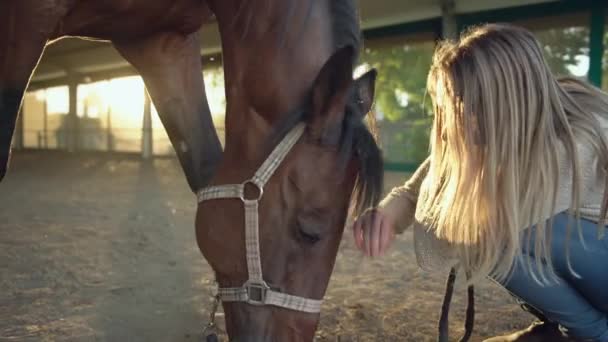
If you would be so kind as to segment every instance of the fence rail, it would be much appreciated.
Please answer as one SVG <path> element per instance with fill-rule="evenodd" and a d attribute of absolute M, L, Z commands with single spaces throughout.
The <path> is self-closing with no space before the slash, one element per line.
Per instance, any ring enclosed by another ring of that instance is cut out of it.
<path fill-rule="evenodd" d="M 132 128 L 114 127 L 107 129 L 95 129 L 79 127 L 74 130 L 59 128 L 61 129 L 24 129 L 15 133 L 13 145 L 16 148 L 55 150 L 68 150 L 68 142 L 71 136 L 78 137 L 75 146 L 75 151 L 86 151 L 142 153 L 142 141 L 143 137 L 142 130 L 137 128 Z M 175 156 L 175 151 L 172 146 L 171 142 L 163 128 L 154 128 L 152 131 L 153 156 Z M 223 146 L 224 138 L 224 127 L 215 127 L 218 133 Z M 22 141 L 24 145 L 20 146 L 16 141 Z M 21 138 L 18 134 L 22 134 Z"/>

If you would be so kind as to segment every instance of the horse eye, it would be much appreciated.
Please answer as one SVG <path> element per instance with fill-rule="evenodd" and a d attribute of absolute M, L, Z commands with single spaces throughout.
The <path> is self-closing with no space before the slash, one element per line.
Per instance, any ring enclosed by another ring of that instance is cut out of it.
<path fill-rule="evenodd" d="M 308 209 L 298 215 L 296 222 L 296 238 L 303 243 L 312 245 L 322 240 L 323 234 L 327 229 L 327 224 L 331 221 L 327 219 L 327 215 L 324 214 L 323 210 L 315 209 Z"/>
<path fill-rule="evenodd" d="M 306 232 L 298 226 L 298 233 L 299 237 L 302 241 L 310 244 L 314 244 L 318 242 L 321 238 L 318 234 Z"/>

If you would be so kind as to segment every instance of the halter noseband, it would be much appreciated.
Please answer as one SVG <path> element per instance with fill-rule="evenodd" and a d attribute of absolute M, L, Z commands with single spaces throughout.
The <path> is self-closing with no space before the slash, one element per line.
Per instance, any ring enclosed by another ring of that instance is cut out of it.
<path fill-rule="evenodd" d="M 273 290 L 263 279 L 260 253 L 258 217 L 258 204 L 263 195 L 263 190 L 265 185 L 289 152 L 302 135 L 305 129 L 305 123 L 300 123 L 292 129 L 274 149 L 252 178 L 240 184 L 211 186 L 200 190 L 197 194 L 199 203 L 206 200 L 223 199 L 239 199 L 244 203 L 245 217 L 245 240 L 248 280 L 240 287 L 218 287 L 218 295 L 221 300 L 227 302 L 245 302 L 251 305 L 270 305 L 308 313 L 319 313 L 322 301 L 313 299 L 296 296 Z M 246 185 L 255 186 L 258 190 L 258 196 L 254 199 L 247 199 L 244 194 Z"/>

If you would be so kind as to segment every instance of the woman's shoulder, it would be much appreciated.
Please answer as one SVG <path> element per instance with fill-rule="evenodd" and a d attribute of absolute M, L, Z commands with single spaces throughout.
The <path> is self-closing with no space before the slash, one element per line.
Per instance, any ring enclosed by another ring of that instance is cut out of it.
<path fill-rule="evenodd" d="M 607 175 L 603 165 L 600 161 L 604 159 L 599 156 L 597 150 L 594 146 L 598 146 L 597 142 L 593 142 L 576 136 L 577 158 L 579 174 L 580 205 L 584 207 L 590 205 L 599 207 L 603 194 Z M 558 192 L 558 211 L 564 210 L 573 205 L 572 200 L 572 185 L 573 176 L 572 171 L 573 163 L 571 158 L 567 154 L 564 146 L 561 143 L 559 147 L 559 170 L 560 178 Z M 595 114 L 605 138 L 608 139 L 608 114 L 599 115 Z"/>
<path fill-rule="evenodd" d="M 607 112 L 599 114 L 599 113 L 594 114 L 594 115 L 599 122 L 601 127 L 605 130 L 604 131 L 608 130 L 608 112 Z"/>
<path fill-rule="evenodd" d="M 582 135 L 574 137 L 580 162 L 582 163 L 589 162 L 593 159 L 597 159 L 598 155 L 595 147 L 593 146 L 598 146 L 597 137 L 596 135 L 590 136 L 586 134 Z M 604 138 L 608 140 L 608 113 L 601 114 L 592 114 L 596 119 L 601 132 L 603 133 Z M 562 142 L 559 147 L 559 151 L 562 155 L 566 153 L 565 147 Z M 564 161 L 571 165 L 572 161 L 568 158 L 560 158 Z"/>

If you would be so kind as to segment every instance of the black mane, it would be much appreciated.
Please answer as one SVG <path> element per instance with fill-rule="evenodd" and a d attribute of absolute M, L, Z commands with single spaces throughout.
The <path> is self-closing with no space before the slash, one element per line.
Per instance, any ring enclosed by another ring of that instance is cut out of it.
<path fill-rule="evenodd" d="M 281 24 L 282 28 L 280 35 L 279 47 L 283 47 L 287 34 L 290 29 L 296 29 L 303 32 L 307 26 L 314 6 L 320 2 L 317 0 L 308 0 L 306 11 L 303 22 L 303 27 L 294 28 L 292 24 L 296 15 L 302 15 L 295 10 L 301 0 L 259 0 L 255 1 L 245 0 L 241 0 L 232 24 L 240 26 L 242 39 L 246 39 L 249 31 L 249 27 L 262 7 L 266 10 L 270 10 L 273 5 L 273 1 L 281 1 L 285 5 L 284 9 L 285 13 Z M 349 45 L 355 47 L 357 51 L 361 45 L 362 36 L 359 25 L 359 16 L 355 0 L 328 0 L 332 25 L 333 48 L 336 49 Z"/>
<path fill-rule="evenodd" d="M 340 150 L 341 158 L 347 158 L 354 155 L 357 159 L 359 168 L 356 183 L 353 192 L 353 204 L 354 214 L 358 215 L 367 208 L 377 206 L 383 191 L 383 178 L 384 174 L 382 153 L 377 144 L 375 133 L 376 131 L 376 123 L 374 113 L 362 113 L 359 104 L 358 92 L 352 89 L 350 98 L 346 106 Z M 367 125 L 362 119 L 367 117 Z"/>
<path fill-rule="evenodd" d="M 346 46 L 353 46 L 358 53 L 361 46 L 361 33 L 359 23 L 359 18 L 357 8 L 354 0 L 330 0 L 330 8 L 332 20 L 333 43 L 334 50 Z"/>
<path fill-rule="evenodd" d="M 382 154 L 377 144 L 375 133 L 377 128 L 374 113 L 362 113 L 359 104 L 361 100 L 358 91 L 351 89 L 351 95 L 345 109 L 345 118 L 343 126 L 340 150 L 342 159 L 354 154 L 359 162 L 359 169 L 353 195 L 355 215 L 359 214 L 368 207 L 375 207 L 379 202 L 383 189 L 383 161 Z M 359 17 L 355 0 L 330 0 L 332 19 L 332 26 L 334 45 L 334 50 L 346 46 L 353 46 L 356 52 L 354 65 L 357 65 L 358 56 L 362 43 L 362 35 L 359 24 Z M 367 116 L 367 125 L 361 120 Z"/>

